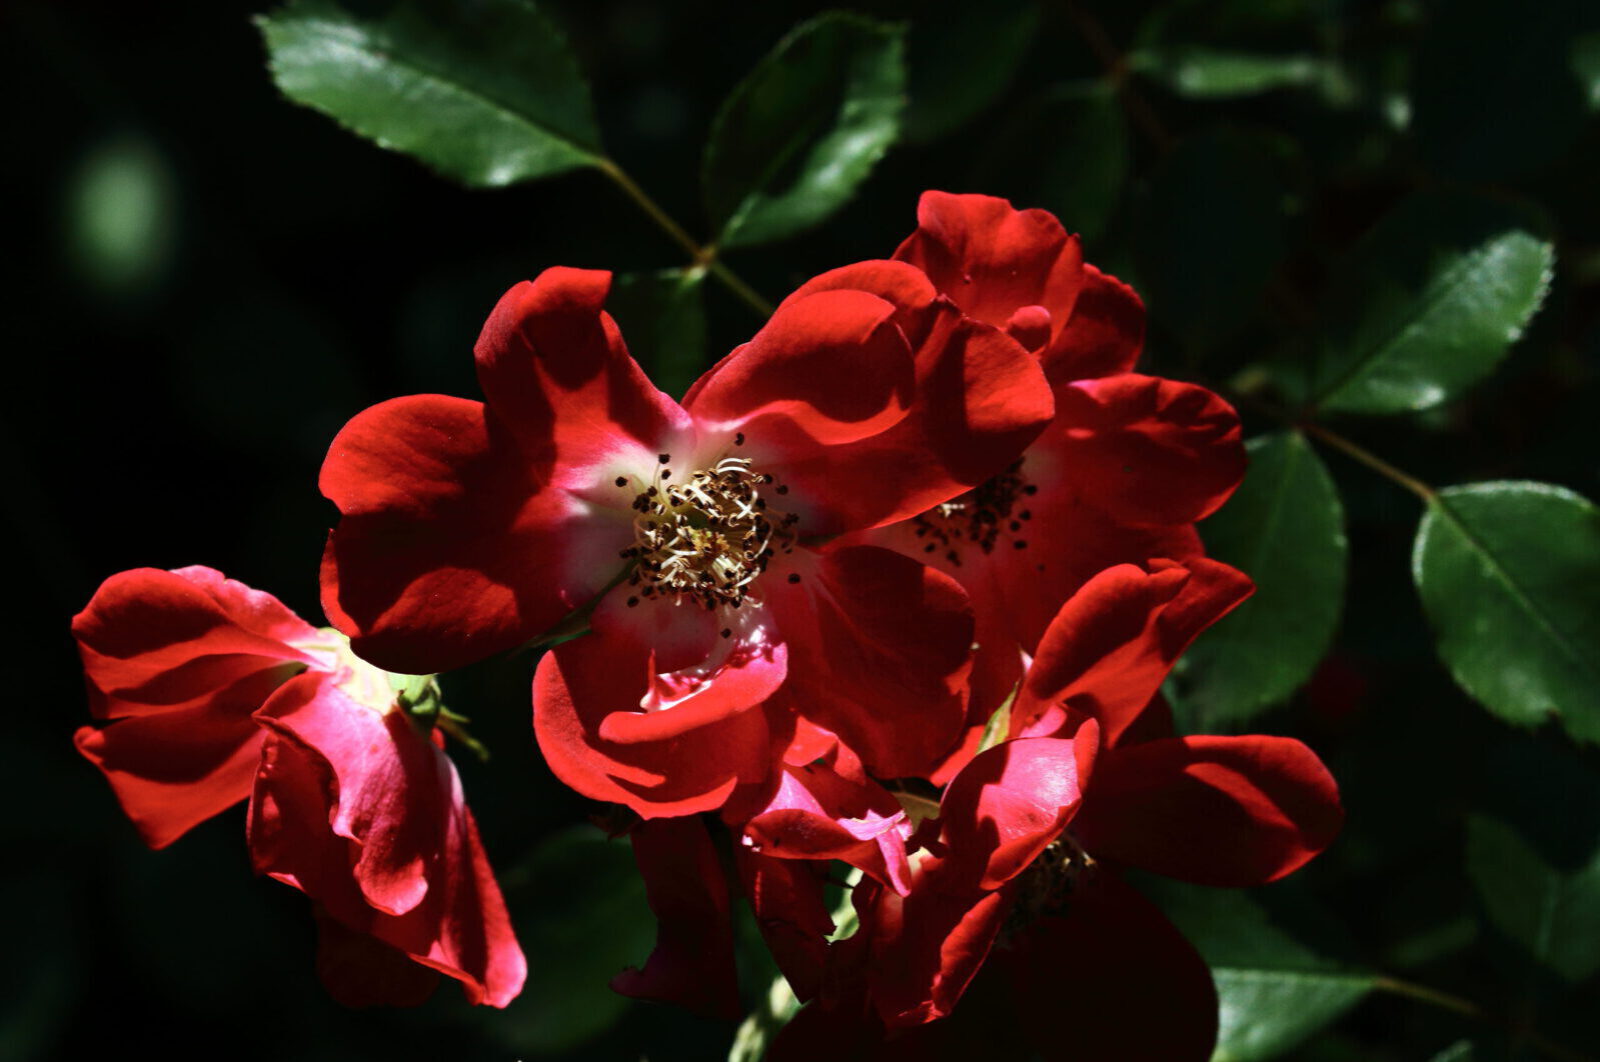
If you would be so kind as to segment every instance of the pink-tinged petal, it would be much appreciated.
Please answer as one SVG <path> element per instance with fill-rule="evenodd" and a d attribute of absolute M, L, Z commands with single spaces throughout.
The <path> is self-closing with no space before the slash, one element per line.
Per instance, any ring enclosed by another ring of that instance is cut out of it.
<path fill-rule="evenodd" d="M 1317 756 L 1298 740 L 1263 736 L 1167 738 L 1117 749 L 1105 756 L 1074 830 L 1092 855 L 1205 885 L 1253 887 L 1293 872 L 1332 843 L 1344 822 L 1336 783 Z"/>
<path fill-rule="evenodd" d="M 521 990 L 527 968 L 451 761 L 399 713 L 379 714 L 304 676 L 281 691 L 259 716 L 272 733 L 265 743 L 250 810 L 249 841 L 256 870 L 305 891 L 349 931 L 368 935 L 407 954 L 414 961 L 459 981 L 469 1002 L 503 1007 Z M 356 734 L 365 735 L 369 745 L 360 747 Z"/>
<path fill-rule="evenodd" d="M 413 961 L 406 953 L 368 934 L 352 931 L 330 915 L 319 905 L 315 905 L 318 934 L 316 966 L 319 979 L 334 1000 L 346 1007 L 359 1008 L 378 1006 L 419 1006 L 431 996 L 439 981 L 438 971 Z"/>
<path fill-rule="evenodd" d="M 1054 1062 L 1206 1062 L 1214 1047 L 1217 1030 L 1218 1001 L 1208 968 L 1200 956 L 1154 905 L 1110 874 L 1101 873 L 1070 894 L 1061 916 L 1046 916 L 1018 935 L 1009 961 L 1016 1018 L 1022 1023 L 1040 1058 Z"/>
<path fill-rule="evenodd" d="M 870 546 L 850 546 L 821 552 L 799 551 L 787 558 L 795 583 L 775 567 L 767 573 L 769 609 L 789 649 L 788 692 L 802 713 L 835 734 L 859 756 L 873 776 L 887 778 L 926 775 L 956 743 L 962 730 L 973 627 L 971 605 L 956 581 L 892 551 Z"/>
<path fill-rule="evenodd" d="M 356 415 L 335 438 L 321 471 L 320 489 L 344 514 L 339 527 L 330 533 L 322 565 L 322 604 L 332 623 L 350 636 L 358 654 L 398 673 L 429 673 L 452 669 L 524 643 L 585 602 L 617 570 L 617 551 L 632 540 L 627 522 L 586 517 L 584 507 L 564 491 L 540 490 L 528 460 L 479 402 L 425 395 L 391 400 Z"/>
<path fill-rule="evenodd" d="M 1155 377 L 1124 374 L 1101 379 L 1080 381 L 1056 390 L 1057 423 L 1065 426 L 1060 458 L 1077 496 L 1125 525 L 1159 525 L 1189 524 L 1211 514 L 1230 496 L 1242 478 L 1247 464 L 1237 415 L 1230 405 L 1206 388 Z"/>
<path fill-rule="evenodd" d="M 328 675 L 308 675 L 286 685 L 261 708 L 257 720 L 317 755 L 331 768 L 337 799 L 328 825 L 333 833 L 354 843 L 360 855 L 351 870 L 367 904 L 387 914 L 400 915 L 418 906 L 428 890 L 426 869 L 456 795 L 440 786 L 454 783 L 454 771 L 439 771 L 439 751 L 418 736 L 404 712 L 360 704 L 345 694 Z"/>
<path fill-rule="evenodd" d="M 1176 660 L 1198 634 L 1247 597 L 1254 587 L 1243 574 L 1219 562 L 1197 557 L 1184 566 L 1156 561 L 1149 572 L 1129 564 L 1107 569 L 1078 591 L 1062 608 L 1043 637 L 1012 712 L 1011 735 L 1050 736 L 1072 711 L 1098 720 L 1106 747 L 1116 746 L 1149 703 Z"/>
<path fill-rule="evenodd" d="M 996 889 L 1019 874 L 1059 836 L 1079 808 L 1099 742 L 1098 726 L 1091 719 L 1070 739 L 1035 738 L 1006 741 L 978 755 L 950 784 L 941 803 L 942 833 L 951 853 L 946 864 L 987 890 Z"/>
<path fill-rule="evenodd" d="M 688 410 L 703 430 L 726 431 L 749 425 L 752 439 L 763 433 L 751 421 L 779 423 L 816 444 L 846 443 L 878 434 L 905 417 L 914 396 L 915 369 L 911 348 L 894 320 L 896 306 L 868 292 L 832 290 L 785 301 L 753 339 L 724 359 L 694 386 Z"/>
<path fill-rule="evenodd" d="M 896 797 L 870 779 L 850 780 L 821 763 L 781 769 L 777 788 L 765 807 L 744 824 L 742 842 L 756 852 L 785 859 L 844 860 L 902 894 L 908 892 L 910 873 L 905 846 L 911 827 Z"/>
<path fill-rule="evenodd" d="M 1142 349 L 1145 329 L 1145 314 L 1142 302 L 1131 287 L 1085 262 L 1082 273 L 1082 286 L 1068 318 L 1041 355 L 1041 361 L 1052 385 L 1059 386 L 1071 381 L 1095 378 L 1131 371 Z"/>
<path fill-rule="evenodd" d="M 740 846 L 735 852 L 735 861 L 746 897 L 771 955 L 798 999 L 808 1001 L 821 991 L 828 953 L 827 937 L 836 929 L 823 895 L 829 864 L 771 857 Z"/>
<path fill-rule="evenodd" d="M 1003 329 L 1019 308 L 1041 306 L 1059 329 L 1069 320 L 1082 283 L 1082 254 L 1078 239 L 1069 235 L 1054 216 L 1040 209 L 1017 211 L 1006 200 L 980 195 L 957 195 L 928 190 L 918 202 L 918 230 L 899 246 L 893 257 L 923 268 L 940 293 L 952 299 L 967 315 Z"/>
<path fill-rule="evenodd" d="M 688 428 L 688 419 L 671 399 L 655 389 L 628 353 L 614 322 L 602 309 L 612 280 L 607 272 L 556 267 L 545 270 L 535 281 L 519 283 L 502 297 L 485 324 L 475 348 L 479 380 L 489 406 L 518 438 L 535 481 L 576 490 L 593 485 L 595 468 L 627 456 L 647 464 L 662 449 L 670 451 Z"/>
<path fill-rule="evenodd" d="M 705 709 L 686 706 L 674 722 L 675 707 L 663 710 L 661 721 L 607 721 L 612 714 L 639 715 L 656 678 L 647 651 L 592 634 L 558 647 L 540 659 L 533 685 L 534 726 L 539 746 L 552 770 L 566 784 L 591 799 L 625 804 L 644 818 L 688 815 L 721 807 L 741 782 L 759 782 L 767 776 L 771 752 L 765 713 L 708 691 Z M 628 727 L 647 728 L 646 740 L 625 742 L 607 739 L 601 730 L 631 738 Z M 773 666 L 756 669 L 768 678 L 777 673 Z"/>
<path fill-rule="evenodd" d="M 807 536 L 834 534 L 901 521 L 951 498 L 1001 472 L 1018 457 L 1051 418 L 1055 405 L 1037 361 L 1001 331 L 961 315 L 949 301 L 940 299 L 923 316 L 928 330 L 916 348 L 916 401 L 910 413 L 886 432 L 845 445 L 820 446 L 790 426 L 765 420 L 748 427 L 750 455 L 791 489 L 804 517 L 799 529 Z M 834 378 L 831 387 L 852 386 Z"/>
<path fill-rule="evenodd" d="M 704 824 L 694 817 L 651 820 L 638 826 L 631 835 L 635 856 L 658 927 L 656 946 L 643 969 L 627 969 L 611 980 L 612 988 L 624 995 L 675 1004 L 715 1018 L 734 1019 L 740 1015 L 728 884 Z"/>
<path fill-rule="evenodd" d="M 88 679 L 104 697 L 91 700 L 98 718 L 110 718 L 193 705 L 263 669 L 278 669 L 279 682 L 291 675 L 294 667 L 312 664 L 315 657 L 292 644 L 317 639 L 316 631 L 272 596 L 225 577 L 214 569 L 194 566 L 173 571 L 145 568 L 118 573 L 106 579 L 72 623 Z M 260 701 L 246 709 L 240 723 L 248 727 L 247 715 Z"/>

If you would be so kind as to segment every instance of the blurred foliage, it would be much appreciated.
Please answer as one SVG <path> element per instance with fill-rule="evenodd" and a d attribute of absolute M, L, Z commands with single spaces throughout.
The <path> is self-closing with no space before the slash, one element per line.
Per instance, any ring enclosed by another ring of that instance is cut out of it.
<path fill-rule="evenodd" d="M 557 784 L 531 748 L 526 660 L 496 660 L 448 677 L 450 693 L 495 755 L 460 770 L 530 953 L 530 994 L 505 1013 L 469 1010 L 449 986 L 416 1012 L 345 1012 L 311 976 L 313 927 L 301 895 L 249 875 L 235 812 L 159 854 L 143 850 L 69 737 L 86 716 L 66 623 L 106 574 L 140 565 L 211 564 L 317 617 L 315 566 L 332 512 L 314 489 L 323 446 L 350 413 L 407 391 L 474 394 L 470 345 L 499 293 L 552 263 L 616 269 L 615 312 L 641 360 L 675 393 L 761 323 L 751 307 L 834 265 L 887 255 L 911 229 L 920 190 L 983 191 L 1054 211 L 1085 239 L 1086 258 L 1137 286 L 1151 311 L 1145 371 L 1206 383 L 1239 404 L 1256 461 L 1236 500 L 1201 528 L 1213 551 L 1255 575 L 1261 592 L 1202 641 L 1170 686 L 1180 719 L 1195 728 L 1292 734 L 1311 743 L 1339 777 L 1349 817 L 1345 837 L 1301 874 L 1243 897 L 1148 884 L 1213 964 L 1224 1004 L 1221 1059 L 1482 1061 L 1599 1052 L 1600 775 L 1597 632 L 1600 356 L 1600 5 L 1583 0 L 1177 0 L 1140 4 L 1002 1 L 939 16 L 907 0 L 863 0 L 844 15 L 797 3 L 313 0 L 144 7 L 17 0 L 0 14 L 11 99 L 22 296 L 7 317 L 13 409 L 0 439 L 24 614 L 3 780 L 11 842 L 30 868 L 5 886 L 22 917 L 0 1032 L 5 1057 L 96 1057 L 139 1050 L 252 1058 L 719 1058 L 734 1028 L 607 995 L 604 979 L 648 950 L 651 929 L 624 846 L 573 828 L 595 810 Z M 663 235 L 639 197 L 682 227 Z M 752 1006 L 767 986 L 758 968 L 746 980 Z M 759 295 L 731 294 L 730 270 Z"/>

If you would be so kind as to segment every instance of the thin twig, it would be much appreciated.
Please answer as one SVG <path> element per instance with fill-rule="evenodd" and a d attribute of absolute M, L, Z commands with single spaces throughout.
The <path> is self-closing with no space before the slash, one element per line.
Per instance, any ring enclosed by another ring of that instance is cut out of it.
<path fill-rule="evenodd" d="M 770 317 L 775 308 L 717 259 L 717 247 L 712 243 L 703 247 L 635 182 L 630 175 L 611 159 L 602 159 L 598 167 L 621 191 L 637 205 L 675 242 L 690 256 L 693 266 L 708 270 L 720 280 L 729 290 L 763 317 Z"/>
<path fill-rule="evenodd" d="M 1423 481 L 1404 472 L 1346 438 L 1314 422 L 1307 421 L 1296 425 L 1302 430 L 1339 450 L 1416 495 L 1426 504 L 1431 503 L 1436 493 L 1434 489 Z"/>
<path fill-rule="evenodd" d="M 1431 987 L 1386 976 L 1375 978 L 1373 987 L 1377 990 L 1404 997 L 1468 1017 L 1476 1021 L 1501 1027 L 1543 1054 L 1563 1062 L 1600 1062 L 1594 1057 L 1552 1041 L 1530 1028 L 1489 1012 L 1479 1005 L 1469 1000 Z"/>

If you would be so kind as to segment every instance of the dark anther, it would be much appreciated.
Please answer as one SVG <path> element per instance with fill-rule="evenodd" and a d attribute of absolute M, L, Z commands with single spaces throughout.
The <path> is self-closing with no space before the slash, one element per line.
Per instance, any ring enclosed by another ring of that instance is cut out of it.
<path fill-rule="evenodd" d="M 1037 485 L 1033 484 L 1029 484 L 1023 487 L 1023 493 L 1031 496 L 1037 493 L 1038 489 Z"/>
<path fill-rule="evenodd" d="M 639 603 L 640 599 L 636 596 L 628 597 L 627 604 L 628 607 L 636 607 Z"/>
<path fill-rule="evenodd" d="M 790 573 L 787 578 L 789 583 L 794 584 L 798 584 L 801 580 L 800 574 L 796 573 Z"/>
<path fill-rule="evenodd" d="M 664 465 L 670 461 L 670 454 L 666 453 L 658 454 L 658 462 Z"/>
<path fill-rule="evenodd" d="M 661 474 L 661 478 L 665 480 L 671 477 L 672 471 L 669 467 L 669 469 L 664 469 Z"/>
<path fill-rule="evenodd" d="M 745 437 L 744 433 L 740 432 L 735 435 L 734 444 L 737 446 L 742 446 L 745 441 Z"/>
<path fill-rule="evenodd" d="M 1013 532 L 1019 531 L 1022 526 L 1021 522 L 1017 520 L 1013 520 L 1009 522 L 1009 529 Z"/>
<path fill-rule="evenodd" d="M 776 487 L 776 493 L 780 495 L 785 495 L 788 493 L 789 489 L 787 485 L 780 485 Z"/>
<path fill-rule="evenodd" d="M 731 637 L 732 632 L 730 628 L 725 628 L 720 631 L 720 636 L 725 639 Z"/>
<path fill-rule="evenodd" d="M 933 553 L 937 548 L 937 544 L 929 542 L 924 548 L 924 553 Z"/>
<path fill-rule="evenodd" d="M 623 487 L 627 485 L 628 479 L 624 476 L 618 476 L 615 481 L 615 485 L 619 487 Z"/>
<path fill-rule="evenodd" d="M 1013 542 L 1014 548 L 1019 549 L 1027 548 L 1027 541 L 1018 539 Z"/>
<path fill-rule="evenodd" d="M 1024 510 L 1019 513 L 1019 518 L 1024 521 L 1030 520 L 1032 515 L 1030 510 Z"/>

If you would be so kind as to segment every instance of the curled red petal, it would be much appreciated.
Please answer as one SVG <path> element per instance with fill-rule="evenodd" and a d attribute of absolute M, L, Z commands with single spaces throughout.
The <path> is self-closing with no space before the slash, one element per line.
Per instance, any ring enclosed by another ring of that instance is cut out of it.
<path fill-rule="evenodd" d="M 825 290 L 785 301 L 751 341 L 720 362 L 694 386 L 687 408 L 698 423 L 711 430 L 730 431 L 760 417 L 788 428 L 793 435 L 823 444 L 847 443 L 880 433 L 905 417 L 913 399 L 915 371 L 911 348 L 894 319 L 897 307 L 878 296 L 860 290 Z M 751 430 L 753 457 L 762 457 L 761 431 Z"/>
<path fill-rule="evenodd" d="M 787 561 L 793 584 L 776 565 L 769 573 L 769 609 L 789 649 L 788 693 L 802 713 L 841 738 L 876 777 L 925 776 L 958 741 L 964 719 L 973 624 L 970 602 L 955 580 L 892 551 L 872 546 L 847 546 L 820 552 L 798 551 Z"/>
<path fill-rule="evenodd" d="M 1237 415 L 1229 404 L 1204 387 L 1154 377 L 1125 374 L 1078 382 L 1056 390 L 1057 423 L 1065 426 L 1059 457 L 1074 494 L 1126 526 L 1190 524 L 1211 514 L 1230 496 L 1242 478 L 1247 464 Z"/>
<path fill-rule="evenodd" d="M 595 467 L 628 452 L 647 461 L 676 441 L 689 423 L 675 402 L 654 388 L 628 353 L 614 321 L 602 309 L 612 281 L 609 272 L 552 267 L 531 282 L 522 282 L 503 295 L 487 320 L 475 348 L 479 380 L 489 406 L 518 439 L 535 481 L 579 490 L 593 484 Z"/>
<path fill-rule="evenodd" d="M 740 880 L 768 949 L 798 999 L 806 1001 L 816 997 L 821 990 L 828 956 L 828 937 L 836 928 L 823 896 L 828 872 L 827 863 L 775 858 L 741 846 L 734 854 Z"/>
<path fill-rule="evenodd" d="M 754 850 L 770 856 L 791 859 L 846 861 L 902 894 L 908 891 L 910 873 L 905 848 L 911 829 L 906 814 L 892 794 L 870 779 L 850 780 L 824 764 L 807 764 L 780 770 L 778 784 L 768 804 L 744 825 L 743 842 Z"/>
<path fill-rule="evenodd" d="M 1000 330 L 964 316 L 948 301 L 940 299 L 922 316 L 926 333 L 916 347 L 916 401 L 909 414 L 885 432 L 844 445 L 820 447 L 780 423 L 751 425 L 750 438 L 764 449 L 761 463 L 812 505 L 801 528 L 806 535 L 835 534 L 904 520 L 951 498 L 1001 472 L 1019 456 L 1051 418 L 1055 405 L 1037 361 Z"/>
<path fill-rule="evenodd" d="M 689 712 L 672 720 L 673 708 L 665 709 L 661 723 L 612 723 L 608 731 L 627 738 L 629 725 L 677 732 L 629 742 L 610 740 L 601 733 L 608 717 L 617 712 L 639 713 L 655 679 L 648 650 L 591 634 L 555 648 L 540 660 L 533 683 L 534 727 L 539 746 L 554 773 L 570 787 L 593 799 L 625 804 L 645 818 L 686 815 L 720 808 L 741 782 L 759 782 L 768 775 L 770 752 L 766 717 L 753 702 L 707 701 L 713 710 Z"/>
<path fill-rule="evenodd" d="M 928 190 L 918 202 L 918 228 L 896 251 L 893 258 L 914 264 L 925 271 L 940 293 L 952 299 L 967 315 L 1003 329 L 1018 309 L 1030 306 L 1044 307 L 1057 330 L 1069 320 L 1082 283 L 1082 254 L 1078 238 L 1069 235 L 1054 216 L 1040 209 L 1016 211 L 1006 200 L 980 195 L 957 195 Z"/>
<path fill-rule="evenodd" d="M 1037 738 L 1006 741 L 978 755 L 951 782 L 941 803 L 940 818 L 944 839 L 950 850 L 947 867 L 975 881 L 981 889 L 996 889 L 1020 873 L 1058 837 L 1078 810 L 1099 743 L 1098 726 L 1090 719 L 1072 739 Z"/>
<path fill-rule="evenodd" d="M 657 944 L 643 969 L 627 969 L 611 980 L 612 987 L 623 995 L 672 1003 L 712 1017 L 735 1020 L 742 1012 L 738 997 L 728 883 L 704 825 L 694 817 L 650 820 L 635 828 L 630 837 L 651 908 L 658 920 Z"/>
<path fill-rule="evenodd" d="M 1100 573 L 1065 603 L 1044 636 L 1011 713 L 1011 734 L 1041 736 L 1054 733 L 1069 708 L 1098 720 L 1106 746 L 1115 746 L 1155 695 L 1168 672 L 1192 639 L 1250 594 L 1253 586 L 1243 574 L 1218 562 L 1196 557 L 1184 566 L 1157 561 L 1150 572 L 1132 565 L 1119 565 Z"/>
<path fill-rule="evenodd" d="M 503 1007 L 519 993 L 527 967 L 453 767 L 446 756 L 399 712 L 380 713 L 343 695 L 326 676 L 306 675 L 285 686 L 259 716 L 272 732 L 264 745 L 250 811 L 249 841 L 256 870 L 305 891 L 350 932 L 370 935 L 424 965 L 460 982 L 469 1001 Z"/>
<path fill-rule="evenodd" d="M 1041 354 L 1041 362 L 1052 385 L 1132 371 L 1141 351 L 1145 329 L 1145 314 L 1142 302 L 1131 287 L 1085 262 L 1082 273 L 1082 285 L 1069 317 Z"/>
<path fill-rule="evenodd" d="M 364 658 L 398 673 L 428 673 L 452 669 L 526 642 L 588 599 L 616 565 L 616 551 L 631 539 L 625 524 L 584 519 L 585 508 L 566 492 L 540 489 L 524 454 L 480 403 L 433 394 L 391 400 L 357 414 L 335 438 L 321 472 L 320 489 L 344 514 L 339 526 L 329 535 L 322 566 L 323 610 Z M 608 556 L 605 568 L 594 561 Z"/>
<path fill-rule="evenodd" d="M 207 567 L 193 566 L 172 571 L 147 568 L 119 572 L 104 581 L 72 625 L 89 682 L 103 695 L 92 704 L 101 719 L 190 705 L 263 669 L 291 665 L 291 671 L 279 672 L 279 682 L 292 673 L 292 666 L 312 664 L 314 656 L 293 644 L 316 640 L 317 632 L 270 594 L 250 588 Z"/>
<path fill-rule="evenodd" d="M 1318 757 L 1302 743 L 1292 739 L 1254 735 L 1237 737 L 1201 736 L 1163 739 L 1117 749 L 1105 756 L 1074 829 L 1088 850 L 1096 856 L 1202 884 L 1218 886 L 1252 886 L 1275 880 L 1297 869 L 1332 843 L 1344 822 L 1336 783 Z"/>
<path fill-rule="evenodd" d="M 262 735 L 250 715 L 281 685 L 320 658 L 306 647 L 318 633 L 270 595 L 249 588 L 212 569 L 197 566 L 170 572 L 146 568 L 119 573 L 106 580 L 72 624 L 86 671 L 93 715 L 110 723 L 77 731 L 76 747 L 105 774 L 124 809 L 148 845 L 159 848 L 249 795 Z"/>

